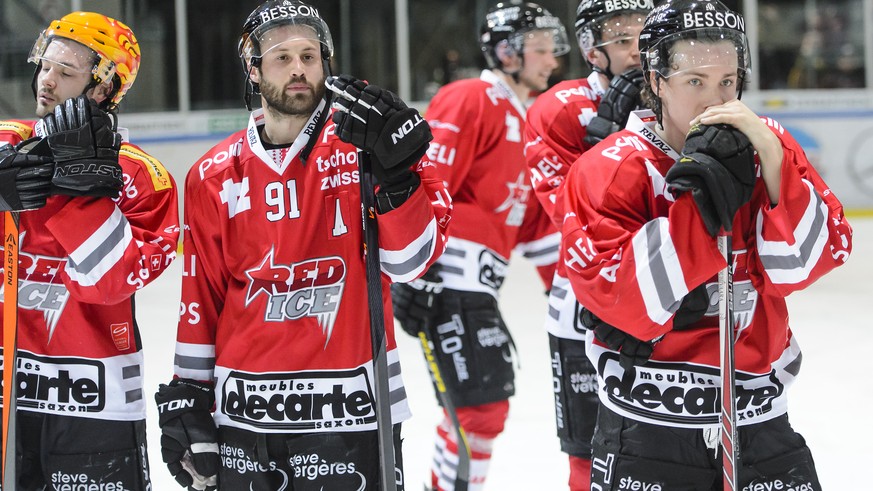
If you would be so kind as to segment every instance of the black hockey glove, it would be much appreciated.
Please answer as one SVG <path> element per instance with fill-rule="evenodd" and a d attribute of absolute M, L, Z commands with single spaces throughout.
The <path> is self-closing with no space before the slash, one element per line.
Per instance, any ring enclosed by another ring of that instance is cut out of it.
<path fill-rule="evenodd" d="M 645 342 L 603 321 L 584 307 L 581 314 L 581 322 L 587 328 L 594 331 L 595 337 L 611 349 L 620 352 L 619 360 L 621 367 L 625 370 L 629 370 L 636 366 L 645 364 L 649 360 L 654 348 L 654 342 Z"/>
<path fill-rule="evenodd" d="M 332 118 L 336 126 L 336 134 L 342 141 L 350 143 L 372 155 L 372 172 L 378 183 L 385 183 L 393 178 L 395 182 L 403 180 L 411 173 L 410 167 L 418 162 L 425 154 L 433 137 L 428 124 L 414 108 L 410 108 L 394 93 L 346 75 L 327 77 L 326 86 L 338 96 L 334 98 L 335 111 Z"/>
<path fill-rule="evenodd" d="M 722 124 L 710 126 L 698 124 L 692 127 L 687 135 L 681 157 L 668 171 L 666 177 L 669 190 L 675 194 L 691 191 L 707 230 L 711 236 L 715 237 L 721 227 L 730 232 L 736 211 L 751 199 L 756 180 L 756 172 L 754 158 L 754 150 L 748 138 L 741 132 L 730 125 Z"/>
<path fill-rule="evenodd" d="M 118 154 L 121 144 L 121 137 L 115 131 L 113 118 L 97 106 L 96 102 L 83 95 L 73 99 L 69 99 L 55 107 L 54 113 L 46 115 L 42 120 L 46 129 L 46 138 L 56 164 L 55 173 L 52 183 L 54 193 L 75 196 L 117 197 L 123 186 L 122 170 L 118 162 Z"/>
<path fill-rule="evenodd" d="M 51 183 L 54 167 L 51 157 L 45 151 L 41 152 L 35 146 L 32 151 L 28 151 L 33 144 L 39 145 L 39 138 L 34 138 L 21 143 L 15 148 L 8 144 L 0 145 L 0 211 L 22 211 L 42 208 L 45 204 L 51 190 Z M 43 144 L 43 150 L 49 150 Z"/>
<path fill-rule="evenodd" d="M 693 325 L 705 315 L 710 305 L 710 298 L 706 288 L 706 284 L 703 283 L 690 292 L 684 297 L 680 306 L 674 315 L 673 324 L 673 330 L 680 331 L 694 329 Z"/>
<path fill-rule="evenodd" d="M 214 402 L 214 390 L 209 385 L 189 379 L 174 379 L 169 385 L 161 384 L 155 396 L 159 412 L 159 425 L 161 429 L 161 451 L 163 460 L 176 481 L 190 491 L 212 491 L 217 489 L 218 472 L 221 466 L 219 455 L 217 430 L 211 413 Z"/>
<path fill-rule="evenodd" d="M 598 113 L 586 127 L 585 143 L 593 146 L 611 134 L 620 130 L 626 125 L 631 112 L 642 105 L 640 94 L 644 81 L 643 72 L 638 68 L 632 68 L 619 75 L 613 77 L 607 90 L 598 107 Z"/>
<path fill-rule="evenodd" d="M 420 182 L 420 178 L 418 174 L 411 172 L 403 176 L 389 178 L 379 187 L 379 191 L 376 194 L 376 206 L 377 210 L 380 214 L 389 212 L 399 207 L 406 202 L 419 186 Z"/>
<path fill-rule="evenodd" d="M 442 279 L 439 274 L 439 266 L 435 264 L 431 266 L 423 276 L 408 283 L 395 283 L 391 285 L 392 303 L 395 317 L 400 323 L 401 328 L 410 335 L 417 338 L 419 333 L 429 319 L 433 319 L 438 309 L 438 295 L 443 289 Z"/>

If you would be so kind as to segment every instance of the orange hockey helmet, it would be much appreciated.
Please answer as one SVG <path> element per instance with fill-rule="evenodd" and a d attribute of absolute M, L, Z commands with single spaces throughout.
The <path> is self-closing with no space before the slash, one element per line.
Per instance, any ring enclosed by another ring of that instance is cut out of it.
<path fill-rule="evenodd" d="M 36 74 L 49 44 L 56 38 L 63 38 L 75 41 L 91 49 L 96 56 L 84 66 L 91 66 L 92 82 L 85 90 L 108 81 L 113 81 L 113 92 L 103 105 L 106 110 L 115 109 L 135 80 L 139 68 L 141 57 L 140 47 L 131 29 L 122 22 L 98 13 L 88 12 L 73 12 L 57 20 L 52 21 L 37 39 L 31 51 L 28 61 L 37 64 L 37 71 L 34 76 L 33 90 L 36 95 Z"/>

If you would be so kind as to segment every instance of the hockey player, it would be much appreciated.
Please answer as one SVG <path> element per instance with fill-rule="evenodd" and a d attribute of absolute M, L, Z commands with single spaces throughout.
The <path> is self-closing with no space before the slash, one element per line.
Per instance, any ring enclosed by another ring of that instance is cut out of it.
<path fill-rule="evenodd" d="M 546 286 L 550 283 L 557 260 L 558 233 L 532 194 L 523 154 L 523 134 L 527 99 L 530 92 L 546 90 L 548 77 L 558 65 L 556 58 L 569 50 L 566 34 L 560 20 L 535 3 L 499 4 L 487 13 L 479 43 L 490 68 L 483 71 L 480 78 L 458 81 L 441 88 L 429 105 L 427 117 L 435 136 L 428 154 L 440 177 L 447 182 L 455 210 L 447 251 L 428 272 L 423 281 L 393 285 L 395 312 L 404 329 L 412 335 L 426 329 L 455 414 L 447 414 L 437 428 L 432 477 L 433 490 L 454 490 L 459 458 L 469 458 L 469 490 L 482 490 L 496 437 L 502 432 L 515 388 L 511 337 L 498 309 L 498 295 L 514 247 L 535 262 Z M 469 451 L 458 447 L 459 435 L 451 420 L 456 416 L 465 435 Z"/>
<path fill-rule="evenodd" d="M 558 230 L 564 220 L 556 199 L 558 189 L 571 166 L 585 151 L 608 135 L 624 127 L 631 111 L 641 106 L 642 73 L 639 60 L 638 37 L 647 14 L 653 7 L 653 0 L 642 0 L 624 3 L 617 9 L 608 0 L 582 0 L 577 7 L 575 30 L 580 50 L 592 73 L 583 79 L 560 82 L 536 99 L 529 109 L 525 129 L 525 154 L 534 190 L 541 204 L 549 213 Z M 549 309 L 546 319 L 551 355 L 557 431 L 562 450 L 569 455 L 570 469 L 569 486 L 572 491 L 589 490 L 590 481 L 591 438 L 596 420 L 597 398 L 596 372 L 585 354 L 585 329 L 579 321 L 580 306 L 572 293 L 562 264 L 558 264 L 549 294 Z"/>
<path fill-rule="evenodd" d="M 391 92 L 349 77 L 329 77 L 334 45 L 327 25 L 315 7 L 298 1 L 270 0 L 254 9 L 244 23 L 238 49 L 247 83 L 247 100 L 259 93 L 262 108 L 252 112 L 247 129 L 227 137 L 194 164 L 187 177 L 185 191 L 185 266 L 173 381 L 158 390 L 163 459 L 178 482 L 189 489 L 379 489 L 380 457 L 377 434 L 362 225 L 357 146 L 371 155 L 374 174 L 380 182 L 376 196 L 379 242 L 378 255 L 384 275 L 382 280 L 398 489 L 403 489 L 399 424 L 410 417 L 394 338 L 389 282 L 412 280 L 421 275 L 444 249 L 451 202 L 442 183 L 424 157 L 432 136 L 427 124 Z M 343 96 L 333 96 L 338 108 L 330 117 L 331 101 L 325 83 Z"/>
<path fill-rule="evenodd" d="M 640 39 L 645 97 L 654 111 L 633 112 L 626 129 L 610 135 L 573 164 L 561 191 L 565 213 L 561 253 L 575 294 L 586 310 L 582 320 L 588 328 L 588 354 L 598 371 L 600 404 L 593 442 L 592 489 L 721 489 L 721 459 L 719 445 L 719 325 L 716 274 L 727 265 L 714 239 L 721 228 L 732 233 L 733 303 L 736 334 L 736 374 L 740 456 L 738 489 L 821 489 L 809 448 L 788 422 L 787 390 L 800 369 L 801 353 L 789 327 L 785 298 L 846 261 L 851 249 L 852 232 L 840 203 L 815 170 L 794 138 L 777 121 L 756 115 L 738 99 L 751 66 L 742 17 L 716 0 L 674 0 L 658 6 L 648 15 Z M 679 306 L 700 295 L 704 309 L 682 313 Z"/>
<path fill-rule="evenodd" d="M 37 65 L 32 84 L 39 121 L 0 121 L 0 142 L 15 146 L 0 147 L 0 210 L 20 210 L 20 231 L 17 388 L 18 392 L 18 490 L 60 489 L 73 483 L 89 489 L 150 489 L 145 431 L 146 407 L 143 392 L 144 369 L 139 330 L 134 314 L 134 293 L 163 273 L 175 256 L 179 231 L 177 192 L 173 180 L 159 161 L 131 143 L 121 143 L 110 115 L 134 83 L 140 63 L 140 49 L 132 30 L 120 21 L 93 12 L 74 12 L 50 23 L 39 36 L 27 60 Z M 36 159 L 53 161 L 47 174 L 21 163 Z"/>

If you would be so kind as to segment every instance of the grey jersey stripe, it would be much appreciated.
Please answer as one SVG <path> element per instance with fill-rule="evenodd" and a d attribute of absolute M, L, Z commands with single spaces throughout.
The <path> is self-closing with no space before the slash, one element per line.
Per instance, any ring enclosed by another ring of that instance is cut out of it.
<path fill-rule="evenodd" d="M 95 248 L 81 263 L 75 263 L 72 259 L 68 257 L 68 261 L 75 271 L 85 275 L 91 272 L 107 255 L 111 251 L 121 242 L 124 236 L 126 227 L 128 223 L 127 218 L 123 216 L 118 224 L 102 243 Z"/>
<path fill-rule="evenodd" d="M 176 354 L 174 360 L 175 365 L 183 369 L 196 370 L 210 370 L 214 369 L 215 361 L 215 357 L 195 357 Z"/>
<path fill-rule="evenodd" d="M 125 392 L 125 402 L 129 404 L 130 403 L 143 399 L 143 394 L 141 389 L 134 389 Z"/>
<path fill-rule="evenodd" d="M 552 255 L 555 255 L 558 251 L 559 248 L 557 244 L 534 250 L 526 251 L 522 253 L 523 257 L 530 258 L 534 258 Z"/>
<path fill-rule="evenodd" d="M 812 250 L 822 232 L 825 224 L 826 218 L 822 200 L 818 193 L 812 192 L 816 199 L 815 208 L 815 216 L 808 235 L 804 239 L 799 249 L 799 255 L 784 255 L 780 256 L 770 255 L 764 255 L 760 256 L 762 263 L 767 270 L 782 270 L 801 269 L 805 268 L 810 256 Z"/>
<path fill-rule="evenodd" d="M 122 368 L 122 379 L 128 379 L 138 377 L 141 375 L 141 370 L 139 365 L 131 365 Z"/>
<path fill-rule="evenodd" d="M 673 313 L 678 310 L 679 300 L 674 297 L 669 275 L 668 276 L 661 251 L 662 245 L 662 238 L 660 232 L 660 225 L 658 221 L 651 221 L 645 225 L 648 249 L 647 251 L 648 263 L 648 270 L 652 276 L 652 280 L 662 308 L 666 311 Z"/>
<path fill-rule="evenodd" d="M 416 254 L 401 263 L 394 264 L 382 262 L 382 268 L 388 273 L 395 276 L 401 276 L 406 275 L 427 262 L 433 248 L 433 238 L 432 238 L 426 242 Z"/>

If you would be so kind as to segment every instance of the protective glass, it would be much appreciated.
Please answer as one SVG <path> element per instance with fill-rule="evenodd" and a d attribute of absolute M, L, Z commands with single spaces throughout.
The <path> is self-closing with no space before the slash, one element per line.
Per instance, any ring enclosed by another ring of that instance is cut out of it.
<path fill-rule="evenodd" d="M 715 28 L 705 28 L 686 31 L 665 37 L 640 56 L 647 56 L 649 69 L 656 72 L 665 78 L 691 70 L 705 67 L 724 66 L 736 68 L 738 75 L 743 78 L 751 71 L 748 44 L 745 36 L 737 31 Z"/>
<path fill-rule="evenodd" d="M 614 16 L 592 22 L 592 31 L 600 33 L 599 38 L 592 46 L 593 48 L 619 43 L 631 45 L 637 39 L 644 25 L 646 14 L 636 14 Z"/>
<path fill-rule="evenodd" d="M 102 71 L 100 79 L 104 80 L 110 77 L 114 70 L 114 65 L 110 62 L 109 66 L 101 67 L 101 63 L 95 63 L 101 59 L 95 52 L 78 42 L 46 35 L 43 31 L 37 39 L 28 57 L 28 62 L 36 64 L 46 61 L 76 73 L 88 73 L 97 75 L 98 71 Z"/>
<path fill-rule="evenodd" d="M 298 40 L 307 40 L 316 41 L 326 48 L 328 55 L 332 56 L 334 48 L 328 27 L 321 18 L 296 16 L 275 19 L 259 26 L 248 36 L 242 40 L 241 51 L 246 62 L 250 62 L 252 56 L 262 57 L 270 51 L 278 48 L 285 43 Z M 256 53 L 255 45 L 263 52 Z M 277 27 L 286 27 L 281 30 Z"/>
<path fill-rule="evenodd" d="M 542 16 L 536 18 L 536 28 L 517 32 L 512 35 L 509 39 L 510 44 L 518 52 L 523 52 L 528 49 L 528 45 L 525 41 L 544 34 L 551 37 L 553 41 L 553 49 L 552 54 L 556 57 L 566 54 L 570 51 L 570 46 L 565 29 L 558 18 Z"/>

